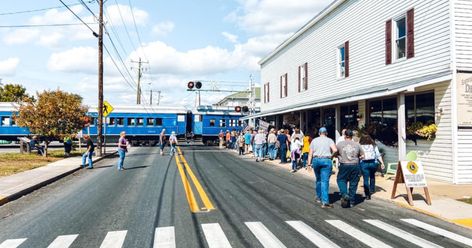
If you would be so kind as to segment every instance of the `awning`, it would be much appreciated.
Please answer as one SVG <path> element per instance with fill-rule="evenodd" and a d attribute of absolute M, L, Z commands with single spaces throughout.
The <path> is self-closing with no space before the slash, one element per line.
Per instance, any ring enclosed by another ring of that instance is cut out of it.
<path fill-rule="evenodd" d="M 283 114 L 298 111 L 323 107 L 333 105 L 364 100 L 397 94 L 397 93 L 407 91 L 414 91 L 415 88 L 447 81 L 452 79 L 452 71 L 448 71 L 442 73 L 434 74 L 414 79 L 387 84 L 376 87 L 372 87 L 360 89 L 347 93 L 329 97 L 313 101 L 292 106 L 288 108 L 281 108 L 265 112 L 265 111 L 257 114 L 241 118 L 241 120 L 245 120 L 262 117 Z"/>

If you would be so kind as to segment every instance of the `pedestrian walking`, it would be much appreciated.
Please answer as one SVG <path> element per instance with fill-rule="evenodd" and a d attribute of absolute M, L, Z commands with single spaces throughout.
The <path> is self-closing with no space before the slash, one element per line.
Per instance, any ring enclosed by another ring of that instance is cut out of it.
<path fill-rule="evenodd" d="M 301 158 L 303 166 L 305 169 L 305 170 L 307 169 L 308 159 L 310 149 L 311 137 L 308 135 L 304 135 L 302 144 L 303 142 L 302 153 Z"/>
<path fill-rule="evenodd" d="M 166 138 L 165 134 L 166 130 L 164 127 L 161 132 L 159 136 L 160 153 L 161 156 L 164 155 L 164 150 L 166 143 Z"/>
<path fill-rule="evenodd" d="M 224 142 L 224 136 L 225 136 L 222 129 L 221 131 L 220 129 L 219 135 L 218 133 L 219 143 L 219 149 L 223 149 L 224 147 L 223 148 Z"/>
<path fill-rule="evenodd" d="M 282 129 L 280 134 L 277 137 L 277 142 L 278 140 L 280 147 L 279 146 L 280 153 L 281 164 L 287 163 L 287 154 L 288 142 L 287 133 L 286 135 L 283 129 Z"/>
<path fill-rule="evenodd" d="M 273 127 L 270 131 L 270 132 L 267 139 L 268 146 L 268 150 L 269 160 L 274 160 L 276 157 L 276 149 L 277 137 L 275 133 L 275 129 Z"/>
<path fill-rule="evenodd" d="M 119 157 L 117 169 L 120 171 L 124 170 L 125 169 L 124 166 L 125 154 L 126 154 L 128 150 L 127 150 L 129 143 L 126 138 L 126 134 L 123 130 L 120 134 L 120 137 L 118 141 L 118 151 Z"/>
<path fill-rule="evenodd" d="M 229 130 L 227 130 L 225 136 L 225 144 L 227 149 L 231 149 L 232 144 L 231 141 L 231 134 Z"/>
<path fill-rule="evenodd" d="M 291 172 L 293 173 L 297 171 L 297 167 L 300 156 L 301 151 L 300 150 L 303 144 L 302 143 L 299 138 L 300 137 L 295 137 L 295 138 L 291 143 L 290 147 L 291 153 L 291 161 L 292 167 Z"/>
<path fill-rule="evenodd" d="M 373 139 L 369 135 L 365 135 L 360 138 L 360 144 L 363 151 L 364 155 L 360 162 L 360 166 L 363 178 L 363 185 L 366 199 L 370 201 L 372 193 L 375 193 L 375 172 L 380 164 L 382 170 L 385 168 L 384 163 L 379 150 Z"/>
<path fill-rule="evenodd" d="M 176 147 L 178 144 L 178 142 L 175 131 L 172 131 L 170 137 L 169 136 L 170 150 L 170 154 L 171 156 L 175 154 L 176 152 Z"/>
<path fill-rule="evenodd" d="M 316 201 L 321 203 L 321 208 L 332 208 L 333 206 L 329 201 L 329 181 L 331 176 L 332 168 L 332 159 L 333 154 L 337 152 L 336 146 L 333 140 L 327 137 L 327 130 L 324 126 L 319 129 L 319 137 L 316 138 L 311 142 L 310 147 L 308 159 L 309 166 L 312 165 L 315 175 L 315 183 Z"/>
<path fill-rule="evenodd" d="M 238 142 L 239 151 L 239 155 L 243 155 L 245 150 L 245 139 L 243 133 L 241 133 L 238 137 L 237 144 Z"/>
<path fill-rule="evenodd" d="M 70 135 L 66 135 L 63 140 L 64 148 L 64 157 L 69 157 L 72 149 L 72 143 L 73 145 L 72 139 Z"/>
<path fill-rule="evenodd" d="M 349 207 L 354 207 L 355 203 L 355 196 L 357 189 L 360 176 L 359 158 L 364 155 L 364 153 L 360 145 L 352 140 L 353 134 L 353 130 L 347 129 L 345 133 L 345 140 L 337 144 L 338 158 L 340 163 L 337 178 L 337 182 L 341 195 L 341 204 L 343 208 Z"/>
<path fill-rule="evenodd" d="M 247 155 L 250 151 L 251 140 L 251 136 L 252 130 L 248 130 L 248 132 L 247 130 L 244 136 L 245 140 L 245 152 Z"/>
<path fill-rule="evenodd" d="M 235 130 L 232 130 L 231 133 L 231 144 L 230 149 L 235 149 L 233 150 L 237 149 L 237 134 Z"/>
<path fill-rule="evenodd" d="M 266 144 L 266 137 L 264 133 L 264 130 L 260 129 L 259 130 L 257 134 L 256 134 L 254 138 L 255 154 L 256 158 L 256 162 L 263 161 L 264 159 L 263 150 L 263 146 L 265 142 Z"/>
<path fill-rule="evenodd" d="M 86 150 L 84 154 L 82 156 L 82 168 L 85 168 L 86 161 L 88 158 L 88 169 L 93 169 L 93 162 L 92 158 L 94 151 L 95 146 L 89 135 L 85 135 L 83 136 L 86 142 Z"/>

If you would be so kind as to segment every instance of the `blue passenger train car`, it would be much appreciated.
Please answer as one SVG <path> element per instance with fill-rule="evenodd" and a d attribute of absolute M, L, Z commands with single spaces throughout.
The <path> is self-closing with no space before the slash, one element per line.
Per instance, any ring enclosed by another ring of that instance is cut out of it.
<path fill-rule="evenodd" d="M 222 130 L 223 132 L 230 131 L 240 131 L 244 128 L 243 123 L 239 120 L 242 116 L 241 112 L 236 112 L 233 107 L 221 107 L 205 106 L 201 106 L 196 109 L 192 111 L 194 119 L 193 122 L 193 131 L 196 136 L 201 137 L 204 144 L 214 141 L 218 140 L 218 135 Z"/>
<path fill-rule="evenodd" d="M 27 136 L 29 133 L 29 129 L 27 128 L 18 127 L 15 122 L 14 117 L 16 111 L 17 113 L 18 105 L 8 102 L 1 102 L 0 105 L 0 140 L 17 141 L 19 136 Z"/>

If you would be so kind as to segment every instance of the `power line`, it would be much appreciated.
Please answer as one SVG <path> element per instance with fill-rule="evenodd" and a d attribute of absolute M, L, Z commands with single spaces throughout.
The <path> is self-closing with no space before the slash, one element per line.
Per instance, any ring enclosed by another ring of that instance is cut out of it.
<path fill-rule="evenodd" d="M 57 27 L 70 26 L 74 26 L 86 24 L 88 25 L 97 24 L 95 23 L 60 23 L 56 24 L 31 24 L 13 25 L 0 25 L 0 28 L 27 28 L 44 27 Z"/>
<path fill-rule="evenodd" d="M 9 15 L 21 14 L 28 13 L 39 12 L 48 10 L 57 9 L 65 8 L 65 6 L 53 6 L 55 7 L 50 7 L 38 9 L 26 10 L 21 11 L 7 12 L 0 13 L 0 16 Z M 71 4 L 68 6 L 73 6 L 80 5 L 77 3 L 75 4 Z"/>
<path fill-rule="evenodd" d="M 142 53 L 144 57 L 148 62 L 149 60 L 146 55 L 144 51 L 144 47 L 143 47 L 139 31 L 137 27 L 136 21 L 133 8 L 131 1 L 132 0 L 128 0 L 131 11 L 133 21 L 134 25 L 134 26 L 139 43 L 140 47 L 141 47 Z"/>
<path fill-rule="evenodd" d="M 116 5 L 118 9 L 119 14 L 125 30 L 129 41 L 131 45 L 131 48 L 132 46 L 134 50 L 135 46 L 137 48 L 133 42 L 131 38 L 130 34 L 126 25 L 126 21 L 125 23 L 121 10 L 121 9 L 117 1 L 118 0 L 115 0 Z"/>
<path fill-rule="evenodd" d="M 93 35 L 96 37 L 98 37 L 98 34 L 85 22 L 66 4 L 61 0 L 59 0 L 70 12 L 86 26 L 87 26 L 87 27 L 91 32 L 92 30 Z"/>

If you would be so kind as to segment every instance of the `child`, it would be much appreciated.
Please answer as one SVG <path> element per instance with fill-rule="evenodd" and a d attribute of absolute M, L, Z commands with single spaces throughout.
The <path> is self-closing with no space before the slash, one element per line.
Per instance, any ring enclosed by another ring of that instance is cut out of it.
<path fill-rule="evenodd" d="M 296 137 L 293 142 L 292 141 L 290 147 L 291 153 L 291 157 L 292 169 L 291 171 L 292 173 L 296 172 L 298 161 L 300 157 L 300 150 L 303 144 L 301 142 L 299 138 L 300 137 Z"/>

